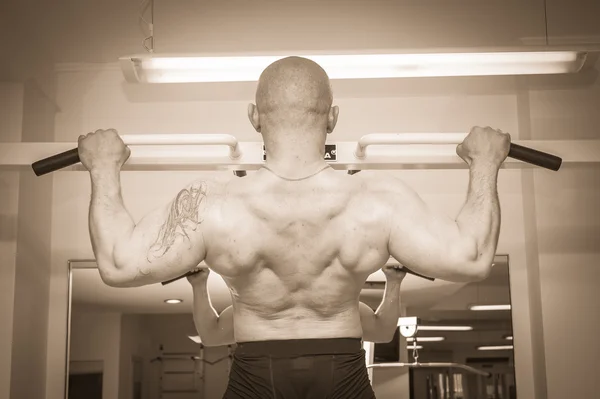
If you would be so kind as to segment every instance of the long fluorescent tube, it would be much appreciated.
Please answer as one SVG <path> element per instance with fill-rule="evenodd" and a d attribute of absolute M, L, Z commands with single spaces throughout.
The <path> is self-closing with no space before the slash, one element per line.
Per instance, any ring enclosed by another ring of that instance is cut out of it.
<path fill-rule="evenodd" d="M 509 304 L 504 304 L 500 305 L 473 305 L 469 306 L 469 310 L 474 311 L 488 311 L 507 310 L 511 310 L 511 305 Z"/>
<path fill-rule="evenodd" d="M 469 326 L 425 326 L 419 325 L 418 328 L 419 331 L 469 331 L 473 330 L 473 327 Z"/>
<path fill-rule="evenodd" d="M 416 341 L 419 342 L 437 342 L 444 341 L 445 339 L 445 337 L 416 337 Z M 410 337 L 406 339 L 409 342 L 413 342 L 414 340 L 414 338 Z"/>
<path fill-rule="evenodd" d="M 423 349 L 423 346 L 417 345 L 416 347 L 411 345 L 407 345 L 407 350 L 412 350 L 416 349 L 418 350 Z"/>
<path fill-rule="evenodd" d="M 318 63 L 326 70 L 331 79 L 353 79 L 470 76 L 550 74 L 577 73 L 584 64 L 589 52 L 583 51 L 559 50 L 537 50 L 529 51 L 445 52 L 437 53 L 388 54 L 305 55 L 300 55 Z M 289 55 L 237 56 L 222 56 L 162 55 L 137 55 L 120 58 L 121 68 L 127 81 L 133 83 L 173 83 L 257 81 L 261 73 L 270 63 Z"/>
<path fill-rule="evenodd" d="M 477 350 L 484 351 L 504 350 L 513 350 L 513 345 L 500 345 L 496 346 L 481 346 L 477 347 Z"/>

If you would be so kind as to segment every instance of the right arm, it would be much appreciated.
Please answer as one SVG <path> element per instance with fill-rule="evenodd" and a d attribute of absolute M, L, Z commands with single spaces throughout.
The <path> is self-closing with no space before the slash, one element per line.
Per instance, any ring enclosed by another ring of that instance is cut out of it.
<path fill-rule="evenodd" d="M 233 322 L 233 313 L 232 306 L 228 307 L 219 314 L 212 305 L 208 290 L 208 269 L 202 269 L 195 274 L 188 276 L 188 280 L 193 288 L 193 315 L 194 323 L 202 343 L 207 346 L 219 346 L 233 344 L 235 343 Z"/>
<path fill-rule="evenodd" d="M 394 258 L 413 271 L 432 277 L 459 282 L 479 281 L 486 278 L 491 269 L 499 238 L 500 224 L 500 208 L 497 189 L 497 178 L 499 169 L 508 152 L 510 137 L 506 134 L 488 129 L 475 128 L 458 148 L 457 152 L 469 165 L 469 187 L 465 203 L 455 219 L 437 213 L 428 208 L 419 196 L 411 189 L 398 180 L 392 184 L 388 198 L 393 214 L 390 220 L 389 252 Z"/>

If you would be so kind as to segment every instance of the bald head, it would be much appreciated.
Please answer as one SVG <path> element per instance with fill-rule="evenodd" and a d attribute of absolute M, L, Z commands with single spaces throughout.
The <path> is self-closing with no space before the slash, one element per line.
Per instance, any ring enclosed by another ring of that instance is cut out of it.
<path fill-rule="evenodd" d="M 260 77 L 256 93 L 256 107 L 254 111 L 259 119 L 260 126 L 256 128 L 264 132 L 274 130 L 279 131 L 287 129 L 292 130 L 319 129 L 325 132 L 328 128 L 328 120 L 331 113 L 333 97 L 329 79 L 325 71 L 316 63 L 308 59 L 299 57 L 287 57 L 271 64 L 264 70 Z"/>

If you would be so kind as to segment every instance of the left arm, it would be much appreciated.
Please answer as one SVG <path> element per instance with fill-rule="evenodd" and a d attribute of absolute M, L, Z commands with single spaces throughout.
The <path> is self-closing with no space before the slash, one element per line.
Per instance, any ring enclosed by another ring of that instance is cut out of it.
<path fill-rule="evenodd" d="M 397 328 L 398 320 L 401 316 L 400 285 L 406 273 L 404 273 L 395 268 L 387 266 L 383 269 L 387 276 L 384 294 L 381 302 L 375 313 L 368 305 L 361 302 L 359 304 L 360 317 L 363 330 L 363 340 L 378 343 L 386 343 L 392 340 Z"/>
<path fill-rule="evenodd" d="M 202 222 L 207 210 L 209 184 L 205 182 L 196 182 L 182 189 L 170 203 L 148 214 L 136 224 L 125 207 L 121 193 L 120 170 L 129 155 L 129 151 L 115 131 L 97 131 L 79 139 L 80 159 L 89 171 L 92 184 L 92 195 L 89 216 L 89 228 L 92 245 L 101 277 L 106 284 L 116 287 L 132 287 L 156 283 L 177 277 L 196 267 L 206 257 L 202 232 Z"/>

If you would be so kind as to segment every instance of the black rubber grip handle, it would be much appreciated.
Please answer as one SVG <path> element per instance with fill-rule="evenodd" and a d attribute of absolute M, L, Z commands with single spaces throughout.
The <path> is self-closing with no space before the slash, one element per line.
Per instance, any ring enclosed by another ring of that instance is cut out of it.
<path fill-rule="evenodd" d="M 195 274 L 195 272 L 191 271 L 183 275 L 166 281 L 161 283 L 163 286 L 171 283 L 186 277 L 190 275 Z"/>
<path fill-rule="evenodd" d="M 429 277 L 412 271 L 404 266 L 400 269 L 408 274 L 411 274 L 424 279 L 431 281 L 435 281 L 435 278 Z"/>
<path fill-rule="evenodd" d="M 519 145 L 511 143 L 508 156 L 515 159 L 551 170 L 556 171 L 560 169 L 563 159 L 554 155 Z"/>
<path fill-rule="evenodd" d="M 78 153 L 78 148 L 74 148 L 74 149 L 45 158 L 36 162 L 32 164 L 32 168 L 37 177 L 75 164 L 81 162 Z"/>

